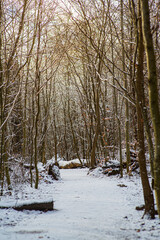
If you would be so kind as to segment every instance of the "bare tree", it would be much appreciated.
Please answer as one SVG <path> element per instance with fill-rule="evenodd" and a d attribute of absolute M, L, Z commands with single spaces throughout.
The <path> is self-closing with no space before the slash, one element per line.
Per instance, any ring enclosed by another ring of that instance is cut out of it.
<path fill-rule="evenodd" d="M 142 26 L 144 39 L 146 55 L 147 59 L 148 79 L 149 87 L 149 96 L 150 108 L 152 119 L 154 131 L 155 144 L 155 148 L 154 169 L 154 185 L 157 205 L 159 217 L 160 217 L 160 134 L 159 136 L 160 128 L 160 119 L 159 100 L 158 95 L 157 76 L 156 61 L 155 56 L 153 42 L 150 25 L 149 4 L 148 0 L 141 0 L 142 22 Z"/>

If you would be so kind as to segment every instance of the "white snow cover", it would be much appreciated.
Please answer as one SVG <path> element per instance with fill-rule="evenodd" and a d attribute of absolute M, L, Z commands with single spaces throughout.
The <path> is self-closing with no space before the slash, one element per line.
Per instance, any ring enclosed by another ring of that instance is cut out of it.
<path fill-rule="evenodd" d="M 58 161 L 60 169 L 62 167 L 66 167 L 68 165 L 72 163 L 75 164 L 80 164 L 80 166 L 82 161 L 83 166 L 85 163 L 86 165 L 86 160 L 85 159 L 81 159 L 81 162 L 80 161 L 79 159 L 74 159 L 69 161 L 61 160 Z"/>
<path fill-rule="evenodd" d="M 18 197 L 22 200 L 27 199 L 31 200 L 38 199 L 49 199 L 53 198 L 55 202 L 55 206 L 56 210 L 44 213 L 37 211 L 28 211 L 18 212 L 12 209 L 0 209 L 0 240 L 37 240 L 39 239 L 64 240 L 133 240 L 137 239 L 148 240 L 156 240 L 160 239 L 160 222 L 157 216 L 156 220 L 141 219 L 143 212 L 139 212 L 134 209 L 138 205 L 143 204 L 143 198 L 140 178 L 136 176 L 119 179 L 119 177 L 109 177 L 100 175 L 100 171 L 98 171 L 98 178 L 96 173 L 93 175 L 87 175 L 89 169 L 62 169 L 61 172 L 62 181 L 53 181 L 49 184 L 41 180 L 38 191 L 27 186 L 19 192 Z M 6 196 L 1 199 L 6 202 L 10 200 L 14 200 L 14 196 Z M 121 187 L 124 183 L 126 187 Z"/>
<path fill-rule="evenodd" d="M 58 156 L 57 161 L 58 163 L 60 168 L 66 167 L 72 163 L 75 164 L 80 164 L 80 166 L 82 161 L 83 166 L 84 165 L 86 164 L 86 159 L 82 159 L 81 158 L 81 163 L 80 160 L 78 159 L 73 159 L 69 161 L 67 161 L 59 157 Z M 50 164 L 55 163 L 55 157 L 51 158 L 53 159 L 47 160 L 46 169 Z"/>

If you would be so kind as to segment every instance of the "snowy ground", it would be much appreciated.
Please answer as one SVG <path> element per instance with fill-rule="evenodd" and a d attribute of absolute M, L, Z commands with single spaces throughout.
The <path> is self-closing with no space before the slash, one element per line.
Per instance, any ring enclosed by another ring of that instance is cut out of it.
<path fill-rule="evenodd" d="M 117 177 L 96 177 L 87 175 L 88 169 L 74 169 L 70 170 L 61 170 L 61 174 L 62 180 L 49 184 L 41 183 L 38 190 L 27 188 L 20 191 L 19 195 L 22 191 L 21 198 L 26 199 L 49 199 L 54 198 L 56 211 L 47 212 L 27 211 L 20 212 L 10 209 L 0 210 L 0 240 L 19 240 L 23 239 L 28 240 L 46 239 L 57 240 L 126 240 L 138 239 L 151 240 L 160 239 L 160 222 L 157 217 L 155 220 L 141 219 L 143 213 L 135 210 L 135 206 L 143 204 L 143 199 L 140 181 L 139 179 L 131 178 L 120 179 Z M 127 185 L 122 187 L 117 185 L 121 185 L 123 184 Z M 6 199 L 2 198 L 0 204 Z M 12 197 L 8 197 L 8 199 L 12 199 Z"/>

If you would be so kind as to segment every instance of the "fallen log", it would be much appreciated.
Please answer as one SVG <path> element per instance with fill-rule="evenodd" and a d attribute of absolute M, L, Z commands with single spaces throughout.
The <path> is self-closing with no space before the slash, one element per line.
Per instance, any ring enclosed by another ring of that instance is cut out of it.
<path fill-rule="evenodd" d="M 32 201 L 25 202 L 14 204 L 4 205 L 0 206 L 0 209 L 6 209 L 11 208 L 18 211 L 29 210 L 47 211 L 52 211 L 54 208 L 54 201 L 52 200 L 48 200 L 50 201 L 42 201 L 36 202 L 38 201 L 34 202 L 36 201 L 30 202 Z"/>

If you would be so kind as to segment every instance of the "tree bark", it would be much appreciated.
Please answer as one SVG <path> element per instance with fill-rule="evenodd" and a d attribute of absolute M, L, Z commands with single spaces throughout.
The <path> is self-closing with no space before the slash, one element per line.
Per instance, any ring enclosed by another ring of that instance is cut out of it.
<path fill-rule="evenodd" d="M 153 42 L 150 25 L 149 4 L 148 0 L 140 0 L 141 4 L 142 18 L 142 26 L 144 39 L 145 49 L 147 60 L 148 75 L 149 91 L 149 99 L 151 115 L 154 131 L 155 146 L 154 167 L 154 187 L 155 191 L 156 201 L 159 217 L 160 219 L 160 114 L 158 96 L 157 75 L 156 66 L 156 62 L 154 50 Z"/>
<path fill-rule="evenodd" d="M 3 75 L 2 58 L 2 1 L 0 0 L 0 127 L 3 123 Z M 0 129 L 0 177 L 1 191 L 0 195 L 4 194 L 3 193 L 3 182 L 4 176 L 3 159 L 3 147 L 4 143 L 3 138 L 3 129 L 4 128 Z"/>
<path fill-rule="evenodd" d="M 129 166 L 131 162 L 130 157 L 130 152 L 129 135 L 129 106 L 127 97 L 127 93 L 124 95 L 126 96 L 125 103 L 125 135 L 126 147 L 127 169 L 127 173 L 129 173 Z M 123 0 L 121 0 L 121 29 L 122 45 L 122 65 L 124 86 L 127 91 L 128 86 L 127 77 L 125 71 L 125 58 L 124 41 L 124 34 L 123 17 L 124 13 L 123 8 Z"/>
<path fill-rule="evenodd" d="M 111 47 L 112 63 L 112 72 L 113 90 L 113 106 L 114 118 L 115 118 L 117 122 L 118 140 L 119 150 L 120 166 L 120 173 L 121 179 L 123 176 L 123 167 L 122 150 L 122 142 L 121 125 L 120 116 L 118 116 L 118 106 L 117 93 L 116 89 L 115 74 L 115 70 L 114 53 L 114 43 L 113 38 L 112 27 L 110 19 L 109 18 L 109 22 L 111 34 Z M 115 139 L 116 133 L 115 128 L 114 131 L 114 137 Z M 114 148 L 115 148 L 116 143 L 114 138 Z"/>
<path fill-rule="evenodd" d="M 141 106 L 143 106 L 144 98 L 144 82 L 143 67 L 144 53 L 144 49 L 142 33 L 142 25 L 140 15 L 140 5 L 138 1 L 138 20 L 139 18 L 138 27 L 138 44 L 137 57 L 138 63 L 137 67 L 136 84 L 137 101 L 136 102 L 137 112 L 138 132 L 138 148 L 139 146 L 138 153 L 138 157 L 140 169 L 143 192 L 145 204 L 145 214 L 149 214 L 150 218 L 153 219 L 155 214 L 154 207 L 154 203 L 153 194 L 149 183 L 146 166 L 145 152 L 144 137 L 144 123 Z"/>
<path fill-rule="evenodd" d="M 35 89 L 36 110 L 35 119 L 35 128 L 34 145 L 34 149 L 35 153 L 34 158 L 35 167 L 36 175 L 35 184 L 35 188 L 38 189 L 39 178 L 38 165 L 37 167 L 38 161 L 38 126 L 40 114 L 40 92 L 39 94 L 40 88 L 40 68 L 39 64 L 40 60 L 39 59 L 40 53 L 41 35 L 41 8 L 40 10 L 41 4 L 41 0 L 40 0 L 38 8 L 38 38 L 37 49 L 36 64 Z"/>

